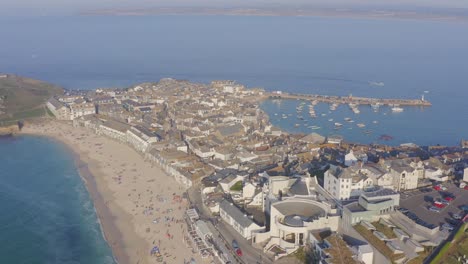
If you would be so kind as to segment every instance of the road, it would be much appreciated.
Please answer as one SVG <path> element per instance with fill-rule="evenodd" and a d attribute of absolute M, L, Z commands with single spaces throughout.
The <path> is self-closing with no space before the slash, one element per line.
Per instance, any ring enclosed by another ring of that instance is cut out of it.
<path fill-rule="evenodd" d="M 263 254 L 263 250 L 255 248 L 251 245 L 251 242 L 245 239 L 236 231 L 231 227 L 222 221 L 218 220 L 216 217 L 212 217 L 210 212 L 203 204 L 201 194 L 200 186 L 196 185 L 191 187 L 187 192 L 189 196 L 190 201 L 192 205 L 196 207 L 199 213 L 201 219 L 209 221 L 214 225 L 217 230 L 217 234 L 212 234 L 219 239 L 223 239 L 226 247 L 231 250 L 232 259 L 235 259 L 234 263 L 253 264 L 259 263 L 264 264 L 273 263 L 273 259 L 269 256 L 264 253 Z M 242 257 L 238 257 L 234 252 L 231 244 L 233 239 L 237 240 L 238 244 L 242 251 L 243 255 Z"/>

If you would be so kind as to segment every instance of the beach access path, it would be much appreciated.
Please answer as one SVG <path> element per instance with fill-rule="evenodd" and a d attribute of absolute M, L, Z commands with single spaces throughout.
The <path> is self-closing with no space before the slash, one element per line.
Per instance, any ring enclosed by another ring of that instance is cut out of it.
<path fill-rule="evenodd" d="M 159 247 L 166 263 L 182 263 L 186 260 L 193 258 L 199 263 L 203 263 L 199 255 L 193 254 L 183 241 L 183 237 L 186 227 L 182 217 L 188 205 L 183 200 L 173 198 L 181 197 L 184 190 L 173 178 L 168 176 L 158 167 L 144 160 L 143 155 L 126 145 L 105 137 L 94 134 L 91 130 L 80 127 L 73 127 L 70 123 L 51 120 L 41 120 L 26 124 L 21 133 L 48 137 L 64 143 L 76 156 L 76 164 L 91 196 L 106 239 L 111 247 L 115 257 L 120 264 L 132 263 L 139 264 L 156 263 L 156 259 L 149 254 L 154 245 Z"/>

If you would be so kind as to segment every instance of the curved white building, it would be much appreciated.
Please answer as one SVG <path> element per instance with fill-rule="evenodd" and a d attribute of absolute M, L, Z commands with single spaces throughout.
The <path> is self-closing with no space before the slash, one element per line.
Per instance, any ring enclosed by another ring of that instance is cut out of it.
<path fill-rule="evenodd" d="M 258 234 L 256 240 L 257 243 L 270 239 L 265 248 L 266 252 L 276 246 L 289 253 L 306 244 L 311 233 L 326 230 L 337 231 L 339 222 L 339 215 L 326 204 L 318 201 L 304 198 L 290 198 L 272 204 L 270 214 L 270 231 L 262 234 Z"/>

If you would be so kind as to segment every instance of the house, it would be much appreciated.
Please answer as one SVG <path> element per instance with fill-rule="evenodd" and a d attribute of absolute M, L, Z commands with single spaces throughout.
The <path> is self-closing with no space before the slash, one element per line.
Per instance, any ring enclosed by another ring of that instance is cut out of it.
<path fill-rule="evenodd" d="M 154 133 L 146 128 L 141 126 L 135 126 L 133 127 L 132 127 L 126 131 L 127 141 L 129 144 L 137 150 L 141 152 L 146 152 L 151 144 L 160 141 L 161 137 L 155 133 Z"/>
<path fill-rule="evenodd" d="M 265 230 L 265 226 L 260 226 L 253 221 L 252 218 L 243 212 L 232 203 L 226 200 L 220 202 L 219 208 L 221 219 L 234 228 L 240 235 L 246 239 L 251 239 L 254 234 L 258 232 L 261 232 Z"/>
<path fill-rule="evenodd" d="M 356 151 L 350 150 L 350 152 L 345 155 L 344 161 L 344 165 L 350 167 L 348 166 L 352 166 L 358 163 L 359 162 L 366 163 L 368 160 L 367 154 L 361 151 Z"/>
<path fill-rule="evenodd" d="M 387 170 L 378 164 L 372 163 L 366 163 L 361 167 L 360 171 L 365 175 L 371 179 L 375 185 L 385 188 L 391 189 L 395 189 L 393 177 Z"/>
<path fill-rule="evenodd" d="M 419 174 L 419 170 L 416 169 L 409 164 L 407 160 L 393 160 L 385 162 L 390 173 L 393 178 L 394 183 L 393 184 L 395 190 L 400 191 L 405 190 L 416 189 L 418 185 Z"/>
<path fill-rule="evenodd" d="M 329 169 L 325 172 L 324 177 L 324 189 L 334 197 L 339 200 L 347 200 L 354 196 L 358 196 L 360 192 L 372 186 L 373 186 L 373 180 L 360 171 L 361 167 L 358 165 L 352 167 L 344 168 L 339 167 L 332 164 Z"/>
<path fill-rule="evenodd" d="M 96 114 L 96 106 L 92 103 L 88 103 L 86 102 L 82 99 L 77 99 L 74 104 L 69 104 L 70 112 L 71 119 L 73 119 L 83 116 Z"/>
<path fill-rule="evenodd" d="M 100 126 L 99 131 L 98 129 L 98 134 L 107 136 L 108 137 L 112 138 L 120 142 L 125 143 L 127 142 L 127 130 L 131 128 L 130 127 L 129 125 L 124 123 L 112 120 L 105 120 Z"/>
<path fill-rule="evenodd" d="M 237 173 L 235 174 L 231 174 L 220 181 L 219 182 L 220 185 L 224 192 L 227 193 L 231 192 L 231 188 L 237 183 L 239 182 L 243 182 L 245 179 L 245 175 L 242 175 Z M 242 191 L 242 188 L 241 189 Z"/>
<path fill-rule="evenodd" d="M 59 120 L 72 120 L 71 116 L 70 109 L 67 107 L 61 102 L 54 98 L 50 98 L 52 99 L 49 99 L 46 105 L 49 111 Z"/>

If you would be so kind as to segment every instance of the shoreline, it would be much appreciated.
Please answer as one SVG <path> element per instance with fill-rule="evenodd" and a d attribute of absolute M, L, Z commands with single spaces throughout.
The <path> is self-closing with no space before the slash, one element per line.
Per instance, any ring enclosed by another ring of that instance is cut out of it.
<path fill-rule="evenodd" d="M 74 165 L 82 181 L 86 188 L 92 202 L 95 213 L 104 239 L 108 245 L 112 252 L 113 258 L 118 264 L 130 263 L 130 257 L 124 252 L 125 246 L 121 244 L 116 244 L 116 241 L 123 236 L 115 223 L 115 217 L 106 205 L 105 200 L 99 192 L 95 179 L 95 177 L 89 168 L 91 164 L 82 160 L 82 155 L 78 152 L 68 143 L 62 139 L 48 135 L 41 134 L 30 132 L 21 132 L 16 135 L 23 135 L 48 138 L 58 144 L 62 145 L 73 157 L 74 161 Z M 97 169 L 99 167 L 95 165 Z"/>
<path fill-rule="evenodd" d="M 160 168 L 144 160 L 141 154 L 126 145 L 101 136 L 96 135 L 91 131 L 84 128 L 74 128 L 71 124 L 48 120 L 35 120 L 26 125 L 18 135 L 25 135 L 46 137 L 64 146 L 74 157 L 75 166 L 91 198 L 101 229 L 104 238 L 112 251 L 114 260 L 119 264 L 132 263 L 145 264 L 154 263 L 155 259 L 148 253 L 155 244 L 159 246 L 166 262 L 171 263 L 193 258 L 200 260 L 182 242 L 184 234 L 185 226 L 181 220 L 186 208 L 183 204 L 177 204 L 167 198 L 171 195 L 181 194 L 181 188 L 172 177 L 167 176 Z M 170 218 L 163 221 L 154 221 L 161 218 Z M 122 173 L 116 181 L 116 173 Z M 128 182 L 128 178 L 134 180 Z M 155 205 L 159 199 L 159 205 Z M 123 171 L 117 172 L 118 168 Z"/>

